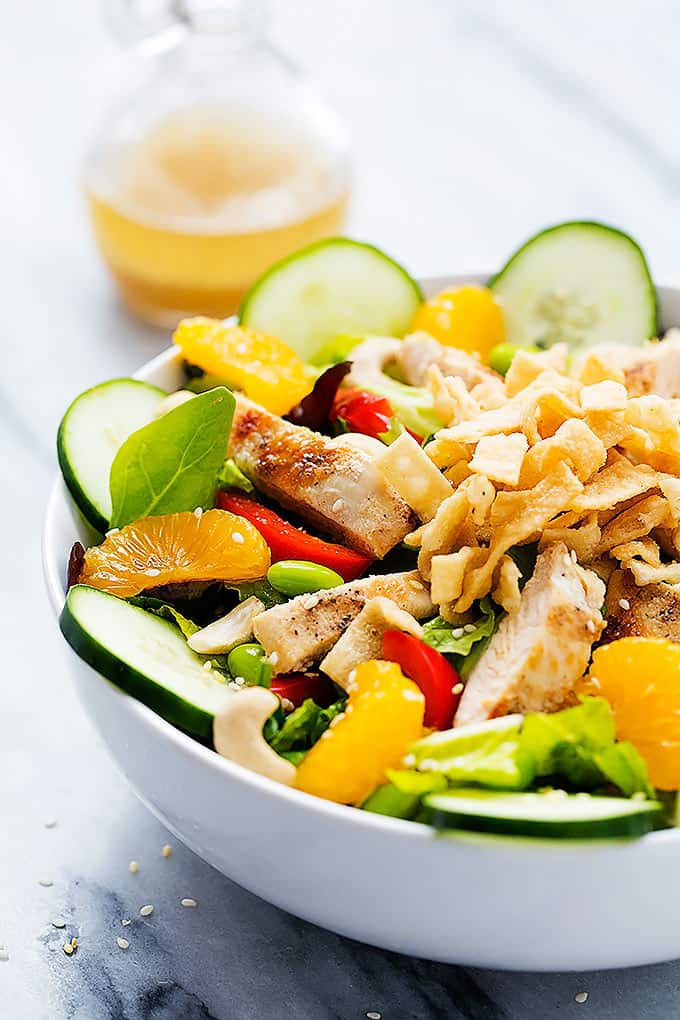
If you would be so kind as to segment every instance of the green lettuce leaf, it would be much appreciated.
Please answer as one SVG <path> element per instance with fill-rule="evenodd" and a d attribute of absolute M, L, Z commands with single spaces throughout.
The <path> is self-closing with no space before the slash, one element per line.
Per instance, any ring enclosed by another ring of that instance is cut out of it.
<path fill-rule="evenodd" d="M 120 527 L 150 515 L 159 515 L 213 506 L 217 475 L 225 459 L 235 403 L 233 395 L 225 387 L 218 387 L 184 403 L 132 433 L 119 449 L 111 467 L 110 484 L 112 503 L 111 528 Z"/>
<path fill-rule="evenodd" d="M 176 624 L 187 639 L 201 629 L 199 625 L 182 614 L 170 604 L 159 599 L 148 596 L 138 595 L 126 600 L 131 604 L 140 607 L 157 616 L 168 620 Z"/>
<path fill-rule="evenodd" d="M 313 746 L 335 717 L 343 711 L 346 699 L 340 699 L 326 708 L 322 708 L 309 697 L 301 705 L 288 715 L 278 731 L 268 739 L 273 749 L 280 753 L 295 750 L 307 750 Z"/>
<path fill-rule="evenodd" d="M 656 795 L 655 791 L 648 779 L 646 764 L 633 745 L 628 742 L 619 742 L 593 754 L 595 763 L 605 778 L 619 788 L 628 797 L 638 793 L 644 793 L 649 799 L 655 799 Z"/>
<path fill-rule="evenodd" d="M 513 715 L 466 727 L 433 733 L 417 742 L 410 748 L 408 762 L 412 761 L 416 768 L 422 771 L 432 771 L 444 774 L 448 780 L 457 784 L 477 783 L 483 785 L 515 790 L 526 788 L 534 778 L 535 773 L 533 757 L 523 749 L 520 735 L 523 716 Z"/>
<path fill-rule="evenodd" d="M 225 586 L 237 593 L 239 602 L 243 602 L 248 598 L 252 596 L 257 596 L 267 609 L 271 608 L 275 605 L 282 604 L 288 601 L 288 598 L 280 593 L 265 579 L 259 579 L 254 581 L 234 582 L 230 582 Z"/>
<path fill-rule="evenodd" d="M 480 617 L 474 624 L 474 630 L 466 631 L 462 626 L 449 623 L 440 616 L 433 619 L 423 625 L 423 639 L 428 645 L 442 653 L 468 656 L 476 643 L 484 639 L 490 638 L 496 627 L 496 612 L 492 602 L 489 598 L 484 598 L 479 602 Z"/>
<path fill-rule="evenodd" d="M 610 706 L 603 698 L 585 698 L 580 705 L 554 713 L 534 713 L 526 715 L 522 728 L 522 743 L 535 759 L 537 775 L 549 775 L 556 771 L 556 754 L 565 753 L 557 751 L 561 744 L 576 745 L 592 758 L 592 752 L 603 749 L 613 744 L 615 739 L 615 725 Z"/>
<path fill-rule="evenodd" d="M 255 488 L 252 483 L 242 471 L 237 466 L 233 459 L 228 458 L 222 466 L 217 476 L 216 483 L 218 488 L 222 488 L 237 489 L 249 493 L 255 492 Z"/>

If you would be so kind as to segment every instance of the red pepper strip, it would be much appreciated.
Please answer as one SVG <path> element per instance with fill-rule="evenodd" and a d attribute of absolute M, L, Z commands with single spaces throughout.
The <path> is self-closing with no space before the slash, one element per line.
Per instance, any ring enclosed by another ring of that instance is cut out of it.
<path fill-rule="evenodd" d="M 337 392 L 330 415 L 331 420 L 342 419 L 347 425 L 349 431 L 361 433 L 378 439 L 390 429 L 391 421 L 396 416 L 388 399 L 377 394 L 355 389 L 345 389 Z M 422 438 L 410 430 L 406 430 L 422 445 Z"/>
<path fill-rule="evenodd" d="M 398 631 L 385 631 L 382 640 L 382 658 L 398 663 L 405 675 L 416 683 L 425 696 L 426 704 L 424 722 L 425 726 L 440 730 L 450 728 L 461 696 L 462 689 L 454 691 L 461 683 L 458 673 L 443 655 L 415 636 Z"/>
<path fill-rule="evenodd" d="M 272 562 L 290 559 L 309 561 L 329 567 L 341 575 L 345 581 L 351 581 L 362 575 L 373 561 L 370 557 L 340 545 L 322 540 L 295 527 L 271 510 L 246 497 L 223 491 L 217 494 L 217 505 L 250 521 L 257 529 L 270 547 Z"/>
<path fill-rule="evenodd" d="M 338 699 L 338 694 L 331 680 L 323 674 L 316 672 L 309 673 L 292 673 L 275 676 L 271 679 L 270 689 L 281 698 L 287 698 L 297 707 L 303 703 L 307 698 L 312 698 L 320 707 L 326 707 Z"/>

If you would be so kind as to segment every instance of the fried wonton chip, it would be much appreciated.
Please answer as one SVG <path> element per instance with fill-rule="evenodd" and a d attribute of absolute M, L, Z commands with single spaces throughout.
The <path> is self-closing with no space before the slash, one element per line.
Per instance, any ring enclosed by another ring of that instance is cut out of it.
<path fill-rule="evenodd" d="M 657 473 L 647 465 L 634 465 L 624 456 L 613 450 L 608 454 L 607 463 L 574 499 L 568 507 L 573 510 L 585 512 L 611 508 L 622 501 L 643 493 L 657 486 Z"/>
<path fill-rule="evenodd" d="M 561 464 L 532 489 L 513 492 L 505 491 L 497 493 L 491 512 L 491 540 L 489 548 L 485 551 L 485 561 L 467 573 L 462 594 L 455 606 L 457 612 L 465 612 L 476 599 L 483 597 L 490 591 L 494 573 L 503 556 L 512 546 L 526 542 L 542 531 L 553 517 L 583 490 L 582 484 L 565 464 Z"/>
<path fill-rule="evenodd" d="M 610 520 L 602 531 L 601 539 L 595 554 L 601 554 L 642 537 L 647 537 L 653 529 L 665 523 L 670 517 L 667 500 L 663 496 L 652 494 L 639 501 Z"/>
<path fill-rule="evenodd" d="M 418 559 L 418 568 L 423 577 L 429 580 L 431 573 L 431 564 L 433 556 L 448 553 L 460 545 L 460 530 L 471 510 L 469 497 L 465 490 L 459 489 L 440 504 L 433 519 L 419 530 L 420 540 L 420 551 Z"/>
<path fill-rule="evenodd" d="M 637 540 L 625 543 L 611 550 L 611 555 L 625 565 L 636 558 L 649 565 L 654 566 L 660 566 L 661 562 L 660 551 L 657 543 L 652 539 L 648 537 L 644 537 Z"/>
<path fill-rule="evenodd" d="M 668 503 L 669 512 L 674 522 L 680 521 L 680 478 L 670 475 L 658 474 L 658 484 L 661 491 Z"/>
<path fill-rule="evenodd" d="M 493 481 L 515 487 L 519 481 L 523 459 L 528 449 L 528 442 L 524 433 L 514 433 L 510 435 L 501 434 L 482 437 L 479 441 L 469 465 L 471 471 L 485 476 Z"/>
<path fill-rule="evenodd" d="M 473 566 L 481 561 L 486 554 L 486 549 L 465 546 L 456 552 L 443 555 L 437 555 L 432 558 L 431 565 L 431 598 L 436 605 L 442 606 L 455 603 L 462 593 L 466 573 Z"/>
<path fill-rule="evenodd" d="M 625 411 L 601 411 L 586 411 L 584 421 L 607 449 L 620 443 L 630 434 L 630 427 L 625 420 Z"/>
<path fill-rule="evenodd" d="M 518 566 L 510 556 L 503 555 L 498 572 L 498 579 L 492 595 L 494 601 L 509 613 L 519 611 L 521 594 L 519 586 L 519 581 L 522 575 Z"/>
<path fill-rule="evenodd" d="M 548 546 L 556 542 L 563 542 L 569 550 L 574 551 L 580 563 L 589 563 L 595 557 L 601 537 L 601 532 L 596 513 L 589 513 L 577 527 L 563 527 L 555 526 L 555 521 L 544 530 L 538 546 L 541 551 Z"/>
<path fill-rule="evenodd" d="M 520 484 L 524 487 L 537 484 L 539 480 L 560 463 L 565 462 L 581 481 L 587 481 L 606 462 L 607 452 L 603 444 L 586 423 L 576 418 L 564 422 L 550 438 L 541 441 L 532 447 L 524 459 L 520 480 Z"/>
<path fill-rule="evenodd" d="M 505 387 L 507 396 L 512 397 L 524 389 L 546 370 L 553 370 L 562 374 L 566 374 L 568 359 L 568 348 L 566 344 L 556 344 L 546 351 L 540 352 L 517 351 L 513 359 L 505 378 Z"/>
<path fill-rule="evenodd" d="M 480 413 L 481 408 L 476 399 L 471 396 L 462 378 L 455 376 L 445 377 L 437 364 L 431 364 L 426 371 L 427 387 L 432 394 L 434 409 L 437 414 L 448 427 L 475 417 Z"/>
<path fill-rule="evenodd" d="M 613 363 L 611 358 L 607 358 L 599 347 L 588 352 L 578 369 L 578 377 L 585 386 L 593 385 L 608 380 L 624 383 L 624 374 L 621 368 Z"/>
<path fill-rule="evenodd" d="M 434 464 L 417 441 L 407 432 L 403 432 L 385 451 L 377 462 L 382 474 L 403 499 L 424 522 L 430 521 L 435 515 L 440 503 L 452 494 L 452 486 Z"/>
<path fill-rule="evenodd" d="M 610 380 L 606 380 L 583 387 L 580 396 L 581 407 L 585 411 L 626 411 L 628 396 L 625 386 L 621 383 Z"/>
<path fill-rule="evenodd" d="M 457 454 L 461 444 L 475 444 L 484 436 L 502 433 L 511 433 L 519 430 L 522 418 L 519 402 L 508 402 L 500 407 L 484 412 L 471 421 L 465 421 L 446 429 L 440 430 L 433 441 L 426 446 L 428 454 L 435 464 L 441 467 L 460 459 Z"/>

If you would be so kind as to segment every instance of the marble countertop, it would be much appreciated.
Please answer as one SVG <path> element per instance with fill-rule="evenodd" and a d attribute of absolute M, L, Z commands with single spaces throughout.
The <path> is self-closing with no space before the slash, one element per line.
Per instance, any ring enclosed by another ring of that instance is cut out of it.
<path fill-rule="evenodd" d="M 278 1020 L 282 1018 L 355 1020 L 380 1014 L 383 1020 L 573 1018 L 664 1020 L 680 1011 L 680 965 L 668 964 L 622 972 L 553 975 L 511 974 L 443 966 L 387 953 L 328 934 L 278 911 L 236 887 L 177 844 L 167 859 L 160 851 L 170 837 L 126 787 L 81 711 L 68 680 L 58 633 L 42 592 L 39 540 L 46 495 L 55 469 L 53 433 L 65 405 L 79 390 L 100 379 L 131 371 L 165 345 L 165 338 L 130 321 L 119 309 L 94 254 L 77 184 L 83 150 L 97 115 L 127 66 L 99 21 L 93 0 L 55 4 L 27 0 L 4 11 L 0 47 L 0 89 L 3 95 L 1 318 L 5 369 L 0 384 L 0 447 L 4 472 L 1 524 L 4 576 L 1 599 L 5 657 L 0 693 L 2 831 L 0 842 L 0 967 L 1 1020 Z M 598 217 L 621 224 L 645 244 L 659 280 L 680 278 L 680 259 L 672 225 L 680 205 L 680 146 L 675 79 L 680 12 L 668 3 L 601 0 L 599 4 L 537 5 L 527 0 L 501 5 L 489 0 L 371 0 L 281 0 L 275 4 L 275 34 L 292 56 L 307 66 L 353 129 L 356 155 L 356 193 L 351 222 L 354 234 L 376 240 L 417 271 L 494 265 L 537 226 L 564 218 Z M 66 933 L 81 940 L 70 959 L 61 949 Z M 198 900 L 196 911 L 180 908 L 185 896 Z M 145 902 L 156 908 L 148 919 L 138 915 Z M 118 949 L 116 936 L 129 938 L 129 950 Z"/>

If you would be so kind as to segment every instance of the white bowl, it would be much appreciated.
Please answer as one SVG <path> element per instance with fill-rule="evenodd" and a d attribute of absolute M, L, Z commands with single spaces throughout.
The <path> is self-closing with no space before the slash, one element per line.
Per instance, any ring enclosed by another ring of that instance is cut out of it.
<path fill-rule="evenodd" d="M 138 796 L 179 839 L 229 878 L 285 910 L 334 931 L 377 946 L 445 962 L 522 970 L 580 970 L 652 963 L 680 956 L 680 830 L 661 831 L 633 841 L 559 842 L 463 834 L 441 837 L 424 825 L 377 816 L 324 801 L 273 783 L 225 760 L 177 730 L 145 706 L 121 692 L 71 653 L 72 675 L 86 711 Z M 76 537 L 87 538 L 62 482 L 56 482 L 49 501 L 43 540 L 44 562 L 49 597 L 56 613 L 62 608 L 68 551 Z M 146 365 L 137 376 L 170 390 L 182 384 L 180 363 L 169 350 Z M 680 321 L 680 289 L 660 289 L 662 317 L 665 327 Z M 429 293 L 447 284 L 475 280 L 470 276 L 430 278 L 423 283 Z"/>

